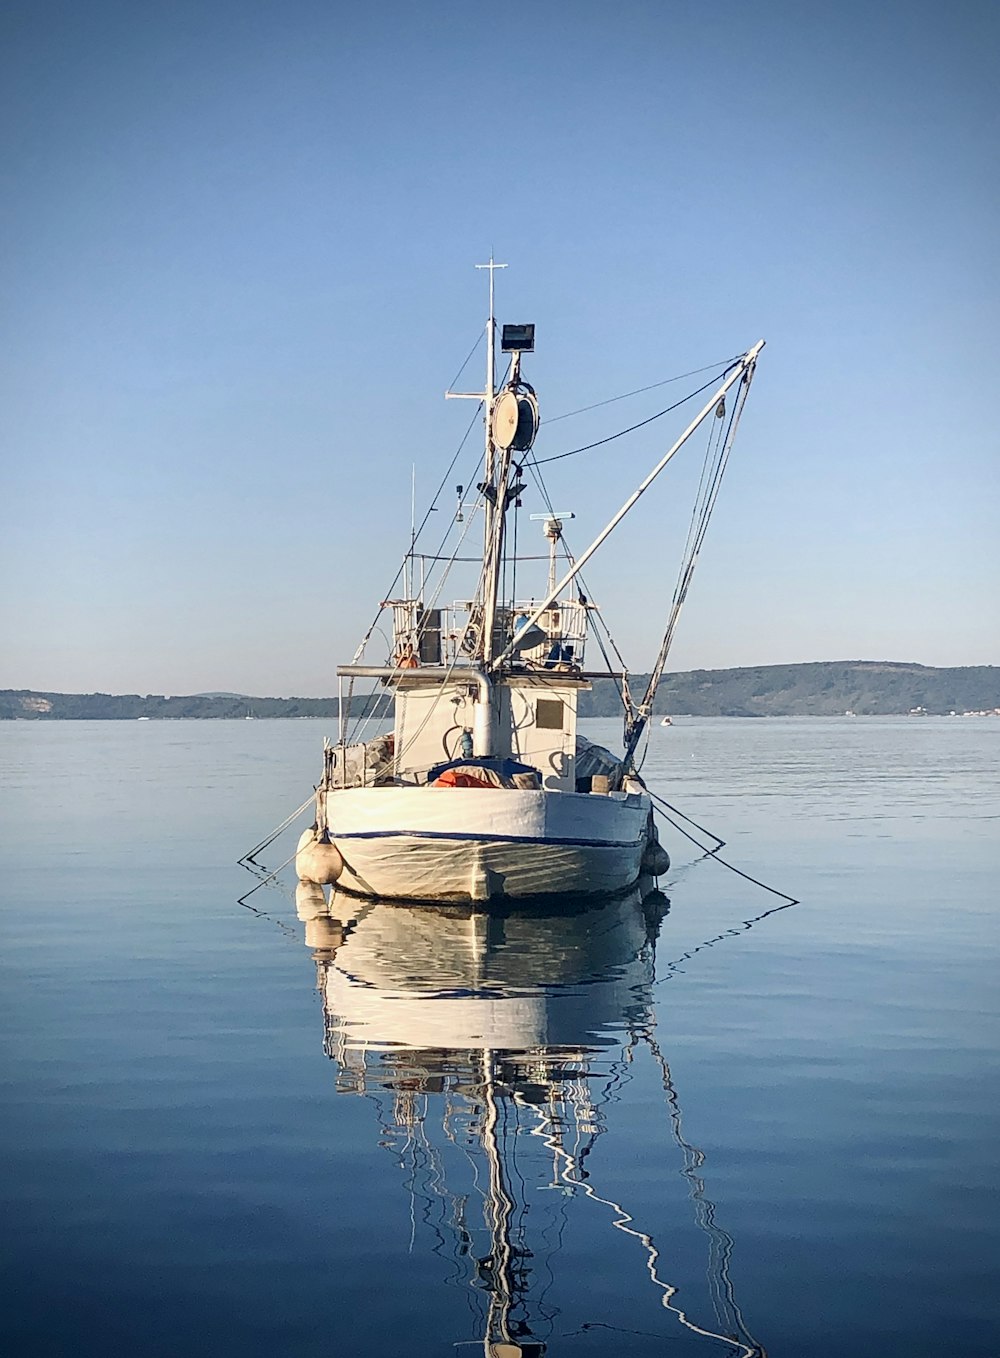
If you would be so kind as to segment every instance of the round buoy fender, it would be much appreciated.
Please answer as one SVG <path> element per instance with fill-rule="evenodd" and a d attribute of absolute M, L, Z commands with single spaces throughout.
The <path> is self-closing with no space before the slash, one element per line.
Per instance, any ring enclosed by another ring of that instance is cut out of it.
<path fill-rule="evenodd" d="M 669 854 L 660 844 L 655 826 L 651 822 L 649 833 L 642 857 L 641 864 L 642 871 L 650 876 L 657 877 L 664 874 L 669 870 L 670 864 Z"/>
<path fill-rule="evenodd" d="M 295 858 L 295 866 L 297 875 L 300 880 L 321 885 L 331 885 L 337 882 L 343 870 L 344 864 L 342 856 L 336 846 L 327 839 L 320 839 L 317 831 L 310 828 L 301 834 Z"/>

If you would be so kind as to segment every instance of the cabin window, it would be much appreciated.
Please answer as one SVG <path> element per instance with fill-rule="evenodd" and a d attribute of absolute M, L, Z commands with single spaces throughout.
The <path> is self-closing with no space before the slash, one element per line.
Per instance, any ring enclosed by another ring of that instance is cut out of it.
<path fill-rule="evenodd" d="M 564 704 L 561 699 L 538 699 L 536 707 L 536 728 L 563 731 L 563 718 Z"/>

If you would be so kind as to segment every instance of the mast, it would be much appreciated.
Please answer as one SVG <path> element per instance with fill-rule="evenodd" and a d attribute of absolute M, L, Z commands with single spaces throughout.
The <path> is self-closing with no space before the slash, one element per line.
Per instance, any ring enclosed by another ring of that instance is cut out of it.
<path fill-rule="evenodd" d="M 481 392 L 445 392 L 446 399 L 475 399 L 484 404 L 485 447 L 484 452 L 484 480 L 477 486 L 484 499 L 484 527 L 483 566 L 481 580 L 483 612 L 480 646 L 484 663 L 489 663 L 492 659 L 500 571 L 502 559 L 502 527 L 506 504 L 506 479 L 509 468 L 509 457 L 502 458 L 498 477 L 496 462 L 497 447 L 493 430 L 494 409 L 496 402 L 495 377 L 495 271 L 509 266 L 495 262 L 492 252 L 488 263 L 474 265 L 478 270 L 489 270 L 489 313 L 486 328 L 487 351 L 485 389 Z"/>
<path fill-rule="evenodd" d="M 483 629 L 481 641 L 484 664 L 489 664 L 492 658 L 501 557 L 498 538 L 502 538 L 502 529 L 505 506 L 506 459 L 500 459 L 504 470 L 503 486 L 495 476 L 496 447 L 493 436 L 493 411 L 495 396 L 495 270 L 508 265 L 495 263 L 491 252 L 489 263 L 474 267 L 489 270 L 489 315 L 487 323 L 487 357 L 486 361 L 484 481 L 481 488 L 484 498 L 483 607 Z"/>
<path fill-rule="evenodd" d="M 552 511 L 544 513 L 530 515 L 531 520 L 542 522 L 544 535 L 549 543 L 549 559 L 548 592 L 551 597 L 556 590 L 557 574 L 557 548 L 562 536 L 563 520 L 575 518 L 575 513 L 571 511 Z"/>

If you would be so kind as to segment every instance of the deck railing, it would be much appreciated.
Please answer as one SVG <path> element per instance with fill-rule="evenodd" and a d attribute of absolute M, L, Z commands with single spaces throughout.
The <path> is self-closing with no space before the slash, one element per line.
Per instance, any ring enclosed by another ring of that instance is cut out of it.
<path fill-rule="evenodd" d="M 449 665 L 470 662 L 481 649 L 482 612 L 473 602 L 457 602 L 441 608 L 427 609 L 417 600 L 387 600 L 393 615 L 392 654 L 388 662 L 408 669 L 424 665 Z M 541 638 L 534 646 L 523 648 L 517 654 L 517 660 L 529 667 L 543 667 L 561 664 L 583 667 L 587 634 L 587 614 L 595 606 L 571 600 L 554 603 L 541 617 L 537 625 Z M 498 608 L 492 653 L 499 655 L 535 608 L 534 601 Z"/>

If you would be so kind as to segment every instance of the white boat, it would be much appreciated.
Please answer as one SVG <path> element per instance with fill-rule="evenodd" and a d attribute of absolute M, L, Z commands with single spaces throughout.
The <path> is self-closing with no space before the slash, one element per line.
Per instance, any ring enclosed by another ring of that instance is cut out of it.
<path fill-rule="evenodd" d="M 672 726 L 672 718 L 668 715 L 663 717 L 660 723 L 661 727 L 667 727 Z"/>
<path fill-rule="evenodd" d="M 295 862 L 299 878 L 369 897 L 446 902 L 517 900 L 625 892 L 644 874 L 663 873 L 670 862 L 657 839 L 649 794 L 640 776 L 638 752 L 701 541 L 696 533 L 682 569 L 659 656 L 641 702 L 632 700 L 625 668 L 587 669 L 587 637 L 602 626 L 599 607 L 582 591 L 580 571 L 695 430 L 707 426 L 714 479 L 702 480 L 714 491 L 701 507 L 706 524 L 763 341 L 726 366 L 707 404 L 579 558 L 568 552 L 562 528 L 570 513 L 553 509 L 531 451 L 540 425 L 537 396 L 522 374 L 522 358 L 534 350 L 534 325 L 503 325 L 500 344 L 509 368 L 498 385 L 495 368 L 494 265 L 491 258 L 485 385 L 480 392 L 447 394 L 481 403 L 486 443 L 474 495 L 459 486 L 453 520 L 438 552 L 418 553 L 415 517 L 409 547 L 392 589 L 402 580 L 402 594 L 387 598 L 350 664 L 340 666 L 340 738 L 326 743 L 314 825 L 301 838 Z M 577 735 L 579 695 L 608 674 L 617 680 L 624 704 L 624 749 L 617 755 Z M 518 522 L 530 475 L 540 488 L 542 529 L 548 544 L 548 584 L 532 595 L 522 592 L 538 555 L 525 554 Z M 378 695 L 358 719 L 357 681 L 377 681 Z M 448 603 L 442 590 L 470 566 L 465 598 Z M 484 525 L 481 550 L 462 550 L 473 522 Z M 382 640 L 389 652 L 373 660 L 368 651 Z M 726 396 L 732 390 L 732 408 L 726 423 Z"/>

